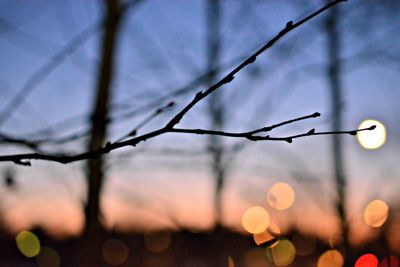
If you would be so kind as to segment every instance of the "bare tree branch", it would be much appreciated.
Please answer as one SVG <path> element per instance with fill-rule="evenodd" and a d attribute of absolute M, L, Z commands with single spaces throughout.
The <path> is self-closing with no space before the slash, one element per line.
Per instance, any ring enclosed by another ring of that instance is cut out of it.
<path fill-rule="evenodd" d="M 310 136 L 321 135 L 332 135 L 347 134 L 354 135 L 358 132 L 376 129 L 374 124 L 373 126 L 366 128 L 356 130 L 346 131 L 334 131 L 316 132 L 314 128 L 305 133 L 299 134 L 283 137 L 271 137 L 270 135 L 262 136 L 255 135 L 251 132 L 246 132 L 236 133 L 220 131 L 199 129 L 187 129 L 173 128 L 168 132 L 181 133 L 185 133 L 203 135 L 212 135 L 247 139 L 251 141 L 285 141 L 289 143 L 293 143 L 293 139 Z M 263 128 L 262 128 L 257 131 L 260 133 Z M 264 128 L 267 129 L 268 127 Z"/>
<path fill-rule="evenodd" d="M 241 71 L 242 69 L 256 61 L 257 57 L 270 48 L 285 35 L 316 16 L 322 13 L 331 7 L 347 0 L 337 0 L 330 3 L 296 23 L 289 21 L 283 29 L 263 46 L 234 69 L 219 81 L 204 91 L 199 91 L 191 102 L 190 102 L 167 123 L 163 128 L 120 142 L 113 143 L 109 142 L 103 147 L 97 150 L 89 151 L 74 155 L 54 154 L 32 153 L 13 155 L 8 155 L 0 156 L 0 161 L 5 161 L 12 162 L 23 165 L 30 165 L 30 159 L 43 160 L 57 162 L 64 164 L 77 161 L 95 158 L 99 156 L 122 147 L 135 146 L 140 143 L 160 135 L 168 133 L 181 133 L 200 134 L 217 135 L 231 137 L 247 138 L 252 141 L 285 141 L 290 143 L 294 139 L 309 136 L 317 135 L 348 134 L 355 135 L 358 131 L 373 130 L 375 126 L 359 130 L 324 132 L 317 132 L 313 129 L 305 133 L 284 137 L 259 136 L 254 134 L 267 132 L 275 128 L 308 118 L 318 117 L 320 113 L 314 113 L 310 115 L 287 121 L 268 127 L 264 127 L 253 131 L 241 133 L 233 133 L 209 130 L 197 129 L 178 129 L 174 128 L 189 111 L 198 103 L 209 95 L 234 79 L 235 75 Z"/>
<path fill-rule="evenodd" d="M 276 128 L 285 125 L 307 118 L 314 118 L 316 113 L 313 114 L 286 121 L 278 124 L 267 127 L 264 127 L 253 131 L 237 133 L 199 129 L 184 129 L 176 128 L 168 129 L 165 127 L 160 129 L 122 142 L 108 143 L 101 149 L 94 151 L 90 151 L 75 155 L 55 154 L 31 153 L 11 155 L 0 156 L 0 162 L 7 161 L 22 165 L 31 166 L 29 160 L 41 160 L 57 162 L 65 164 L 77 161 L 94 158 L 100 155 L 105 154 L 122 147 L 131 146 L 135 146 L 140 143 L 160 135 L 167 133 L 180 133 L 206 135 L 213 135 L 247 139 L 251 141 L 284 141 L 290 143 L 295 139 L 309 136 L 343 134 L 355 135 L 361 131 L 366 131 L 373 130 L 377 127 L 373 125 L 369 127 L 356 130 L 344 131 L 334 131 L 316 132 L 314 128 L 304 133 L 283 137 L 260 136 L 254 134 L 270 131 L 271 128 Z"/>
<path fill-rule="evenodd" d="M 308 16 L 296 23 L 292 21 L 287 22 L 286 27 L 279 32 L 276 36 L 269 41 L 262 47 L 249 57 L 233 70 L 218 82 L 203 92 L 203 91 L 198 92 L 193 100 L 183 109 L 167 124 L 166 128 L 171 128 L 180 122 L 184 115 L 190 110 L 199 102 L 206 97 L 224 85 L 230 83 L 235 77 L 235 75 L 247 66 L 255 62 L 258 56 L 270 48 L 285 35 L 316 16 L 322 13 L 331 7 L 341 2 L 348 1 L 346 0 L 337 0 L 333 2 L 328 4 L 322 8 Z"/>

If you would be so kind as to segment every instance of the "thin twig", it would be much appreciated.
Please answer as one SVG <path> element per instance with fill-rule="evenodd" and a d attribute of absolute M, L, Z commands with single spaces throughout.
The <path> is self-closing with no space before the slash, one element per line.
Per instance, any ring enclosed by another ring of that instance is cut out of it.
<path fill-rule="evenodd" d="M 27 139 L 16 138 L 8 135 L 4 133 L 0 133 L 0 144 L 5 143 L 5 144 L 20 145 L 24 146 L 29 148 L 36 149 L 40 143 L 39 143 L 35 141 L 25 140 Z"/>
<path fill-rule="evenodd" d="M 117 140 L 116 142 L 120 142 L 126 139 L 126 138 L 136 136 L 139 129 L 140 129 L 143 127 L 155 118 L 167 110 L 173 107 L 176 104 L 173 102 L 171 102 L 166 105 L 160 108 L 159 108 L 151 114 L 143 119 L 136 127 L 127 134 Z"/>
<path fill-rule="evenodd" d="M 283 137 L 271 137 L 270 135 L 262 136 L 255 135 L 250 132 L 245 132 L 237 133 L 220 131 L 199 129 L 186 129 L 174 128 L 169 132 L 178 133 L 183 133 L 203 135 L 214 135 L 219 136 L 239 138 L 243 138 L 247 139 L 251 141 L 284 141 L 290 143 L 295 139 L 303 137 L 319 135 L 328 135 L 347 134 L 354 135 L 358 132 L 376 129 L 374 124 L 373 126 L 356 130 L 346 131 L 334 131 L 316 132 L 314 128 L 305 133 Z"/>
<path fill-rule="evenodd" d="M 295 139 L 309 136 L 343 134 L 355 135 L 359 132 L 373 130 L 377 127 L 373 125 L 369 127 L 356 130 L 344 131 L 336 131 L 316 132 L 314 128 L 305 133 L 283 137 L 272 137 L 268 135 L 264 136 L 254 135 L 254 131 L 237 133 L 199 129 L 185 129 L 175 128 L 171 129 L 163 128 L 119 143 L 108 143 L 101 149 L 94 151 L 90 151 L 75 155 L 53 154 L 33 153 L 10 155 L 0 156 L 0 162 L 4 161 L 13 162 L 20 165 L 31 166 L 29 160 L 41 160 L 57 162 L 65 164 L 68 163 L 87 159 L 94 158 L 102 154 L 105 154 L 122 147 L 131 146 L 135 146 L 139 143 L 166 133 L 184 133 L 188 134 L 211 135 L 239 138 L 244 138 L 253 141 L 284 141 L 290 143 Z M 299 120 L 296 119 L 290 120 L 275 125 L 282 126 Z M 304 118 L 306 117 L 311 118 L 314 113 L 310 115 L 301 117 L 299 118 Z M 268 133 L 270 127 L 264 127 Z M 256 133 L 261 133 L 261 131 L 257 131 Z"/>

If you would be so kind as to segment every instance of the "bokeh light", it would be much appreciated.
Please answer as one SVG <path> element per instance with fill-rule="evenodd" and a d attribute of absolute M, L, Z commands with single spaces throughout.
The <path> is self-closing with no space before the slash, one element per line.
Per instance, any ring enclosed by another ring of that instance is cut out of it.
<path fill-rule="evenodd" d="M 61 260 L 58 252 L 54 249 L 53 248 L 44 246 L 41 250 L 39 254 L 36 258 L 37 265 L 40 267 L 59 267 L 61 263 Z"/>
<path fill-rule="evenodd" d="M 375 120 L 367 119 L 369 120 L 365 120 L 359 125 L 358 129 L 365 128 L 367 128 L 373 125 L 377 125 L 375 129 L 371 131 L 366 131 L 358 132 L 357 135 L 357 139 L 359 143 L 363 148 L 368 149 L 376 149 L 380 147 L 385 143 L 386 139 L 386 129 L 384 125 L 380 122 L 376 120 Z"/>
<path fill-rule="evenodd" d="M 275 223 L 271 222 L 270 223 L 268 229 L 261 233 L 253 234 L 253 238 L 255 243 L 258 245 L 260 245 L 274 240 L 281 234 L 281 230 L 280 229 Z"/>
<path fill-rule="evenodd" d="M 254 234 L 258 234 L 264 232 L 268 227 L 270 223 L 270 217 L 268 212 L 263 208 L 259 206 L 253 206 L 245 211 L 242 217 L 242 225 L 247 232 Z"/>
<path fill-rule="evenodd" d="M 295 200 L 295 192 L 289 184 L 281 182 L 273 185 L 270 189 L 267 194 L 267 201 L 271 207 L 272 207 L 278 210 L 285 210 L 292 206 Z"/>
<path fill-rule="evenodd" d="M 341 253 L 338 251 L 334 249 L 326 251 L 319 257 L 317 264 L 317 267 L 342 267 L 344 263 L 344 259 Z"/>
<path fill-rule="evenodd" d="M 228 258 L 228 267 L 235 267 L 235 265 L 232 257 L 230 255 Z"/>
<path fill-rule="evenodd" d="M 31 232 L 27 231 L 21 231 L 16 237 L 16 243 L 19 250 L 24 256 L 29 257 L 33 257 L 37 256 L 40 252 L 41 247 L 40 242 L 37 236 Z"/>
<path fill-rule="evenodd" d="M 259 248 L 252 249 L 245 252 L 241 261 L 241 266 L 248 267 L 270 266 L 270 263 L 266 255 L 265 248 L 257 247 Z"/>
<path fill-rule="evenodd" d="M 399 267 L 400 265 L 400 263 L 398 257 L 392 255 L 392 256 L 384 258 L 379 264 L 378 267 Z"/>
<path fill-rule="evenodd" d="M 254 242 L 258 245 L 264 244 L 265 243 L 274 240 L 276 237 L 271 234 L 271 233 L 266 230 L 267 231 L 265 231 L 261 233 L 254 234 L 253 237 Z"/>
<path fill-rule="evenodd" d="M 171 243 L 171 235 L 169 231 L 158 231 L 156 232 L 149 232 L 144 234 L 144 242 L 145 246 L 148 250 L 153 252 L 158 253 L 162 252 L 168 249 Z"/>
<path fill-rule="evenodd" d="M 370 254 L 365 254 L 359 257 L 356 262 L 354 266 L 355 267 L 377 267 L 379 262 L 376 256 L 372 254 L 368 253 Z"/>
<path fill-rule="evenodd" d="M 387 219 L 389 211 L 389 207 L 388 206 L 384 201 L 380 200 L 374 200 L 368 204 L 364 211 L 364 220 L 366 224 L 372 227 L 379 227 L 383 225 Z"/>
<path fill-rule="evenodd" d="M 292 239 L 292 241 L 296 249 L 296 254 L 300 256 L 308 256 L 312 254 L 315 250 L 316 246 L 316 238 L 312 236 L 304 237 L 306 236 L 299 235 L 295 235 Z"/>
<path fill-rule="evenodd" d="M 295 258 L 296 254 L 296 251 L 294 246 L 291 241 L 290 241 L 286 239 L 280 239 L 278 242 L 267 248 L 267 256 L 271 263 L 272 263 L 277 266 L 287 266 L 292 263 Z"/>
<path fill-rule="evenodd" d="M 267 231 L 276 236 L 279 236 L 281 234 L 281 230 L 278 225 L 272 222 L 270 222 L 269 226 L 267 230 Z"/>
<path fill-rule="evenodd" d="M 124 263 L 128 259 L 129 253 L 129 249 L 126 244 L 122 241 L 117 239 L 110 239 L 106 241 L 105 241 L 102 247 L 102 256 L 104 261 L 111 265 L 120 265 Z"/>

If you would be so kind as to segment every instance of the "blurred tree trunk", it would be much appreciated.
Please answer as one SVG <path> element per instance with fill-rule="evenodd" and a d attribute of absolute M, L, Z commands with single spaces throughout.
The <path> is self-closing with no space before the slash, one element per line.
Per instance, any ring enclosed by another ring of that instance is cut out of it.
<path fill-rule="evenodd" d="M 344 102 L 343 95 L 343 89 L 341 77 L 342 64 L 340 60 L 341 50 L 341 38 L 339 26 L 340 10 L 338 7 L 334 7 L 329 12 L 326 22 L 327 44 L 327 52 L 328 64 L 327 69 L 328 85 L 330 89 L 332 127 L 331 131 L 339 131 L 343 129 L 343 106 Z M 346 194 L 347 184 L 345 172 L 344 159 L 342 140 L 341 135 L 332 135 L 332 163 L 335 182 L 337 195 L 336 209 L 341 222 L 343 251 L 346 259 L 348 258 L 349 249 L 348 238 L 348 227 L 346 209 Z"/>
<path fill-rule="evenodd" d="M 100 60 L 96 88 L 96 95 L 92 112 L 91 123 L 91 132 L 87 150 L 91 151 L 98 149 L 103 146 L 107 136 L 107 128 L 109 117 L 109 106 L 112 87 L 114 68 L 114 62 L 117 40 L 121 18 L 120 8 L 120 4 L 118 0 L 105 0 L 106 12 L 105 26 L 100 51 Z M 88 188 L 85 209 L 85 223 L 83 235 L 83 255 L 80 266 L 99 266 L 101 259 L 101 250 L 103 227 L 100 221 L 101 214 L 100 203 L 100 196 L 105 175 L 103 169 L 104 157 L 93 158 L 87 161 L 87 182 Z"/>
<path fill-rule="evenodd" d="M 0 187 L 4 187 L 4 189 L 9 191 L 16 192 L 18 186 L 16 182 L 15 176 L 15 172 L 13 168 L 6 168 L 4 171 Z M 4 216 L 5 208 L 6 208 L 3 201 L 4 201 L 4 197 L 0 199 L 0 236 L 2 233 L 6 233 L 8 229 L 7 228 L 5 224 L 5 220 Z"/>
<path fill-rule="evenodd" d="M 212 86 L 216 79 L 217 71 L 212 71 L 218 64 L 220 57 L 221 40 L 219 31 L 220 27 L 221 8 L 219 0 L 208 0 L 207 5 L 207 45 L 207 70 L 209 74 L 207 78 L 207 86 Z M 224 146 L 223 139 L 217 136 L 210 135 L 208 139 L 208 148 L 211 155 L 211 170 L 215 180 L 215 193 L 214 197 L 215 219 L 215 227 L 220 227 L 222 222 L 222 191 L 225 180 L 225 170 L 223 162 Z M 221 92 L 216 92 L 209 96 L 208 106 L 208 110 L 211 122 L 211 128 L 217 130 L 223 130 L 225 118 L 224 113 L 224 106 Z"/>

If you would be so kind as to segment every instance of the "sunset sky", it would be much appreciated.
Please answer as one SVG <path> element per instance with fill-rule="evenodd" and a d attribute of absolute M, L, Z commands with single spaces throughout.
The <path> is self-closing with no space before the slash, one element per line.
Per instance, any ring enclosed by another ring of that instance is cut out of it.
<path fill-rule="evenodd" d="M 349 182 L 347 204 L 354 242 L 361 242 L 377 234 L 364 223 L 363 210 L 372 199 L 383 199 L 394 213 L 398 210 L 398 178 L 400 174 L 398 163 L 400 132 L 399 84 L 400 20 L 382 5 L 371 10 L 364 0 L 353 0 L 340 5 L 343 16 L 340 22 L 343 48 L 343 74 L 345 130 L 356 129 L 364 119 L 374 119 L 383 123 L 387 131 L 386 143 L 377 150 L 365 150 L 354 136 L 343 136 L 346 174 Z M 177 229 L 180 225 L 197 229 L 209 229 L 213 224 L 213 179 L 211 175 L 205 137 L 173 134 L 167 134 L 133 148 L 125 148 L 108 156 L 108 178 L 105 184 L 102 200 L 105 226 L 125 231 L 162 227 Z M 335 234 L 337 220 L 333 206 L 336 196 L 332 178 L 330 136 L 317 136 L 296 140 L 293 144 L 265 142 L 248 143 L 232 160 L 224 193 L 224 225 L 243 231 L 240 219 L 247 207 L 259 205 L 267 209 L 273 221 L 284 231 L 294 226 L 306 232 L 315 232 L 326 239 Z M 233 83 L 222 88 L 227 105 L 227 131 L 249 130 L 320 111 L 322 117 L 278 128 L 274 136 L 282 136 L 305 132 L 312 128 L 322 131 L 329 130 L 331 121 L 329 93 L 326 77 L 326 36 L 323 31 L 324 14 L 291 33 L 274 48 L 260 56 L 256 64 L 239 73 Z M 205 6 L 203 1 L 164 0 L 149 0 L 131 9 L 123 27 L 119 44 L 113 101 L 119 108 L 113 110 L 113 115 L 117 117 L 182 87 L 203 73 L 206 67 L 205 32 Z M 19 1 L 0 1 L 0 115 L 12 98 L 36 71 L 78 34 L 100 21 L 102 9 L 97 0 L 79 1 Z M 26 99 L 0 128 L 0 132 L 20 137 L 34 138 L 66 135 L 84 130 L 93 98 L 98 60 L 99 33 L 95 33 L 32 90 Z M 34 162 L 31 168 L 1 162 L 0 169 L 15 168 L 17 188 L 0 187 L 0 210 L 7 227 L 13 232 L 40 226 L 56 236 L 61 236 L 80 233 L 83 222 L 82 206 L 85 194 L 84 165 L 80 162 L 64 166 L 56 163 Z M 241 1 L 228 1 L 223 5 L 221 35 L 223 51 L 221 62 L 229 65 L 225 72 L 282 29 L 288 20 L 295 21 L 314 10 L 324 1 L 285 1 L 255 1 L 248 5 Z M 266 202 L 268 189 L 276 182 L 286 182 L 294 188 L 296 195 L 294 205 L 284 211 L 276 211 Z M 152 121 L 140 133 L 160 128 L 204 86 L 197 86 L 187 93 L 167 99 L 160 104 L 173 100 L 178 106 Z M 148 110 L 142 109 L 140 114 L 122 119 L 112 125 L 110 140 L 117 140 L 158 106 Z M 190 112 L 182 122 L 182 128 L 209 128 L 209 120 L 203 103 Z M 50 151 L 80 152 L 85 146 L 86 138 L 65 145 L 45 147 Z M 1 144 L 0 154 L 10 154 L 29 150 Z M 67 123 L 59 124 L 46 134 L 39 131 L 67 119 Z M 243 140 L 227 139 L 225 145 L 239 144 Z"/>

